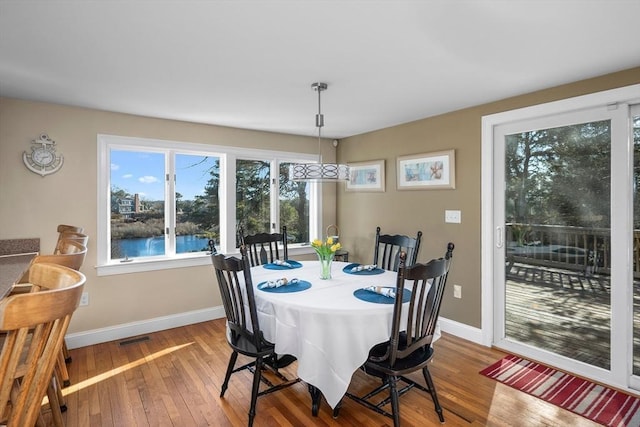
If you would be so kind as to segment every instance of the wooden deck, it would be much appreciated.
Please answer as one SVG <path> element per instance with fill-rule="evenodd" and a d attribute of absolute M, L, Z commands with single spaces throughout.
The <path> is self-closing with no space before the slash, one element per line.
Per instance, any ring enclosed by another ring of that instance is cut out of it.
<path fill-rule="evenodd" d="M 590 274 L 516 263 L 508 268 L 507 277 L 506 304 L 506 331 L 507 337 L 577 360 L 606 369 L 610 369 L 610 280 L 608 275 L 600 274 Z M 634 297 L 634 374 L 640 374 L 640 296 L 636 290 Z"/>

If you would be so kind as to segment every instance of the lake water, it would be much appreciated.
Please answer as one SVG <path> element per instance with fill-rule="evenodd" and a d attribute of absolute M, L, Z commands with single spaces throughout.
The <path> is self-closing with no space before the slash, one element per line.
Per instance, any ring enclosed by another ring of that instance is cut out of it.
<path fill-rule="evenodd" d="M 116 257 L 127 257 L 131 258 L 145 256 L 152 256 L 163 255 L 165 252 L 165 242 L 164 237 L 157 237 L 129 239 L 124 239 L 117 241 L 120 256 Z M 181 253 L 205 251 L 209 250 L 208 243 L 209 239 L 191 235 L 185 236 L 176 236 L 176 247 L 177 253 Z"/>

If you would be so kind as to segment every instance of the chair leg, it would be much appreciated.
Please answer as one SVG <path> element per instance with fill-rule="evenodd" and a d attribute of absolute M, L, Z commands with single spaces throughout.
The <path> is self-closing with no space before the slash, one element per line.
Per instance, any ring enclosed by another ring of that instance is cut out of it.
<path fill-rule="evenodd" d="M 65 357 L 61 349 L 58 353 L 56 364 L 56 369 L 58 369 L 60 374 L 61 379 L 61 383 L 63 387 L 68 387 L 70 384 L 70 377 L 66 366 Z"/>
<path fill-rule="evenodd" d="M 60 388 L 54 384 L 55 377 L 53 377 L 48 386 L 47 391 L 47 395 L 49 399 L 49 405 L 52 416 L 53 422 L 56 427 L 64 427 L 65 425 L 64 421 L 61 414 L 60 403 L 58 399 L 58 392 L 59 391 L 55 390 Z"/>
<path fill-rule="evenodd" d="M 61 412 L 65 412 L 67 409 L 66 402 L 64 396 L 62 392 L 62 388 L 60 387 L 60 383 L 61 383 L 59 374 L 55 368 L 53 374 L 52 378 L 52 382 L 55 387 L 57 394 L 59 406 L 59 408 Z"/>
<path fill-rule="evenodd" d="M 222 385 L 221 390 L 220 397 L 223 397 L 226 390 L 227 389 L 229 380 L 233 371 L 238 355 L 239 354 L 235 351 L 231 354 L 227 370 L 226 372 L 224 381 Z"/>
<path fill-rule="evenodd" d="M 248 426 L 250 427 L 253 425 L 253 421 L 255 417 L 256 409 L 255 409 L 257 401 L 261 379 L 263 361 L 261 357 L 256 358 L 255 369 L 252 389 L 250 409 L 248 414 L 249 416 Z"/>
<path fill-rule="evenodd" d="M 399 400 L 397 386 L 397 378 L 394 376 L 388 376 L 388 382 L 390 391 L 390 395 L 394 427 L 399 427 L 400 425 L 399 404 Z"/>
<path fill-rule="evenodd" d="M 68 364 L 72 362 L 72 358 L 69 353 L 68 349 L 66 345 L 66 343 L 63 339 L 63 343 L 62 350 L 65 362 L 66 363 Z"/>
<path fill-rule="evenodd" d="M 436 390 L 431 376 L 429 371 L 427 367 L 424 367 L 422 371 L 431 396 L 434 403 L 435 409 L 438 415 L 440 422 L 443 423 L 445 422 L 442 408 L 438 400 Z"/>

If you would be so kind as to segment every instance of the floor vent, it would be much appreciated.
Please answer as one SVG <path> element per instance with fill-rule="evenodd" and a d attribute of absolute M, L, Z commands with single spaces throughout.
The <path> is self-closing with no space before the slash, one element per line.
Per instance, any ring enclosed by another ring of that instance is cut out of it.
<path fill-rule="evenodd" d="M 122 346 L 131 344 L 139 342 L 146 341 L 150 339 L 149 336 L 140 336 L 142 337 L 138 337 L 123 341 L 120 342 L 119 345 Z"/>

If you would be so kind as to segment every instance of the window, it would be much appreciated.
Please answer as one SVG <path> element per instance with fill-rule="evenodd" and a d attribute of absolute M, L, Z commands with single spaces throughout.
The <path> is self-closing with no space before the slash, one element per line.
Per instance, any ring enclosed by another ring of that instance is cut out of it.
<path fill-rule="evenodd" d="M 212 239 L 218 250 L 224 253 L 237 252 L 237 227 L 242 226 L 246 234 L 262 232 L 276 232 L 286 225 L 291 249 L 308 246 L 310 231 L 319 229 L 317 192 L 314 184 L 288 181 L 288 163 L 314 160 L 311 155 L 146 139 L 99 135 L 98 209 L 99 213 L 98 258 L 98 274 L 103 275 L 205 264 L 209 262 L 209 243 Z"/>

